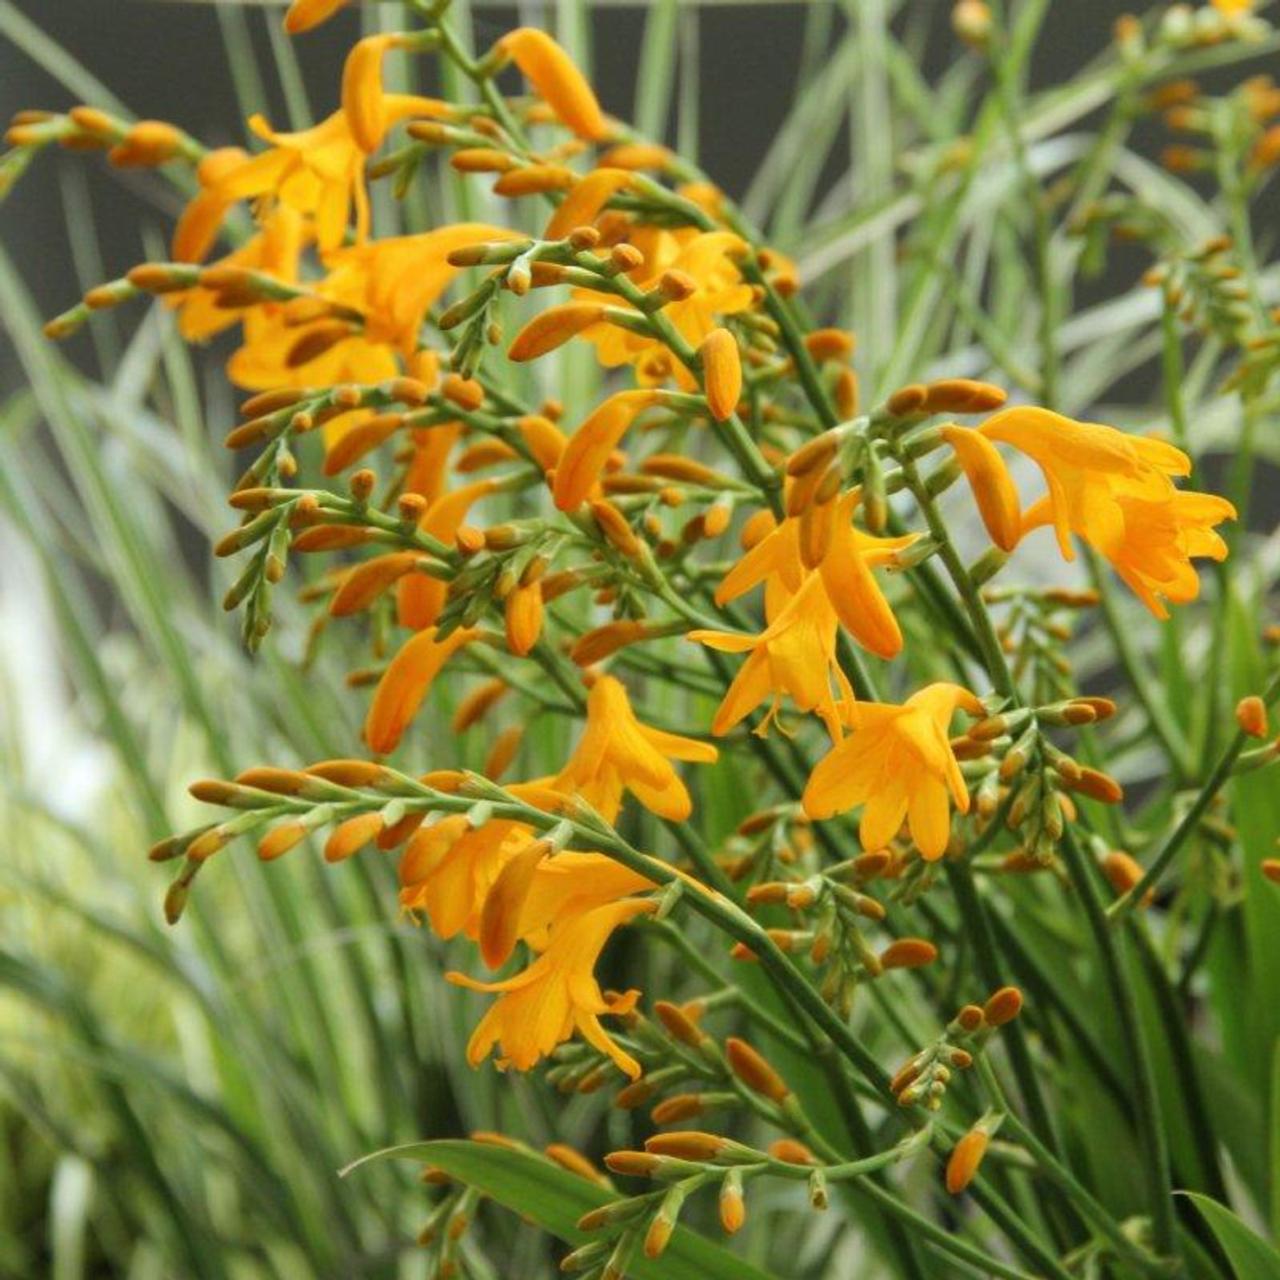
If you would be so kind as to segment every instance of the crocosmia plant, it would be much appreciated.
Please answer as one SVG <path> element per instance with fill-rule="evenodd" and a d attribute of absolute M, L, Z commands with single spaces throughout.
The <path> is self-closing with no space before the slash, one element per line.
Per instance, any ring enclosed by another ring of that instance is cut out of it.
<path fill-rule="evenodd" d="M 18 113 L 0 167 L 9 187 L 42 151 L 94 152 L 173 191 L 171 239 L 45 324 L 52 340 L 145 314 L 146 332 L 219 348 L 218 374 L 241 395 L 214 580 L 241 628 L 248 690 L 294 681 L 316 729 L 257 735 L 258 756 L 211 752 L 185 809 L 149 854 L 170 876 L 151 898 L 180 936 L 226 876 L 268 881 L 302 860 L 319 872 L 287 906 L 305 938 L 345 927 L 333 882 L 365 872 L 377 927 L 407 939 L 394 973 L 352 971 L 361 1000 L 318 984 L 310 1008 L 340 1042 L 362 1017 L 425 1020 L 374 1072 L 394 1092 L 427 1068 L 414 1045 L 444 1045 L 446 1096 L 337 1153 L 360 1166 L 325 1192 L 336 1216 L 376 1178 L 399 1221 L 322 1263 L 295 1231 L 223 1275 L 726 1277 L 1280 1278 L 1280 872 L 1273 642 L 1280 281 L 1274 253 L 1280 98 L 1268 4 L 1155 5 L 1100 32 L 1098 60 L 1045 87 L 1032 69 L 1047 0 L 961 0 L 953 8 L 876 0 L 813 8 L 805 54 L 815 88 L 741 204 L 688 154 L 604 109 L 574 40 L 533 24 L 502 31 L 443 0 L 393 6 L 294 0 L 275 39 L 305 63 L 312 30 L 355 34 L 327 112 L 310 123 L 253 113 L 242 146 L 209 147 L 175 122 L 131 119 L 93 104 Z M 663 128 L 643 78 L 663 76 L 684 7 L 659 4 L 637 59 L 643 114 Z M 825 195 L 823 162 L 839 140 L 820 104 L 847 91 L 854 170 Z M 320 1088 L 307 1123 L 328 1130 L 355 1096 Z M 460 1099 L 498 1083 L 480 1132 Z M 204 911 L 204 934 L 238 930 L 233 913 Z M 948 57 L 925 56 L 928 22 Z"/>

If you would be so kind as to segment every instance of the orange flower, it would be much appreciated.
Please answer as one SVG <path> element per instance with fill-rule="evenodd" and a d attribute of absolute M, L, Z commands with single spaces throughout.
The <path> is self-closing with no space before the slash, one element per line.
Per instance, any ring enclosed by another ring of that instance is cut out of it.
<path fill-rule="evenodd" d="M 288 34 L 295 35 L 311 29 L 328 20 L 345 4 L 347 0 L 294 0 L 284 17 L 284 29 Z"/>
<path fill-rule="evenodd" d="M 1212 527 L 1236 514 L 1231 504 L 1222 498 L 1174 489 L 1171 477 L 1189 474 L 1191 464 L 1186 454 L 1172 445 L 1150 438 L 1131 436 L 1103 424 L 1081 423 L 1039 407 L 1016 407 L 999 412 L 977 428 L 986 438 L 1007 443 L 1033 459 L 1044 474 L 1050 492 L 1022 515 L 1022 532 L 1052 523 L 1064 558 L 1073 559 L 1072 532 L 1093 545 L 1158 617 L 1168 616 L 1161 597 L 1180 603 L 1195 598 L 1199 582 L 1190 563 L 1191 556 L 1224 557 L 1227 549 Z"/>
<path fill-rule="evenodd" d="M 1022 534 L 1020 504 L 1017 490 L 998 452 L 988 438 L 979 431 L 967 430 L 955 424 L 949 424 L 941 428 L 942 436 L 952 448 L 965 474 L 987 531 L 995 545 L 1008 553 L 1014 550 Z"/>
<path fill-rule="evenodd" d="M 693 810 L 689 792 L 671 764 L 671 759 L 714 764 L 719 752 L 712 745 L 643 725 L 634 715 L 625 687 L 613 677 L 601 676 L 593 686 L 588 697 L 586 729 L 578 746 L 555 782 L 558 787 L 581 796 L 610 822 L 618 815 L 625 790 L 630 790 L 644 806 L 663 817 L 676 821 L 685 821 Z"/>
<path fill-rule="evenodd" d="M 226 177 L 239 168 L 250 158 L 240 147 L 226 147 L 209 151 L 200 160 L 196 172 L 200 190 L 186 206 L 175 227 L 171 249 L 174 260 L 180 262 L 199 262 L 207 256 L 229 209 L 237 200 L 223 192 L 222 184 Z"/>
<path fill-rule="evenodd" d="M 590 85 L 568 55 L 549 35 L 537 28 L 525 27 L 514 30 L 501 38 L 496 47 L 512 59 L 559 120 L 581 137 L 592 141 L 603 137 L 607 131 L 604 117 Z"/>
<path fill-rule="evenodd" d="M 880 539 L 858 529 L 851 521 L 859 498 L 855 490 L 841 497 L 832 516 L 832 534 L 818 567 L 827 598 L 842 624 L 865 649 L 889 659 L 897 654 L 903 645 L 900 628 L 870 569 L 893 562 L 894 555 L 915 540 L 915 535 Z M 800 552 L 800 520 L 791 518 L 785 519 L 751 547 L 716 589 L 715 601 L 722 606 L 763 582 L 766 589 L 766 617 L 773 620 L 808 576 Z"/>
<path fill-rule="evenodd" d="M 342 106 L 352 136 L 363 152 L 372 153 L 380 147 L 388 129 L 398 118 L 389 106 L 393 100 L 383 92 L 382 65 L 385 54 L 389 49 L 411 47 L 415 39 L 403 32 L 373 34 L 357 42 L 348 54 L 344 67 L 341 96 Z M 411 114 L 435 118 L 449 118 L 452 113 L 448 104 L 437 100 L 420 98 Z"/>
<path fill-rule="evenodd" d="M 302 216 L 282 205 L 264 219 L 257 233 L 241 246 L 218 261 L 216 265 L 238 267 L 260 272 L 286 283 L 297 281 L 299 262 L 308 239 Z M 202 342 L 243 320 L 247 330 L 261 328 L 263 311 L 279 310 L 279 304 L 267 304 L 248 313 L 219 306 L 215 290 L 196 288 L 167 296 L 166 300 L 178 310 L 179 331 L 187 342 Z"/>
<path fill-rule="evenodd" d="M 365 738 L 372 751 L 383 754 L 394 750 L 408 724 L 416 714 L 431 684 L 450 657 L 478 634 L 474 629 L 458 628 L 442 640 L 437 640 L 435 627 L 419 632 L 407 640 L 392 660 L 378 684 L 365 723 Z"/>
<path fill-rule="evenodd" d="M 836 744 L 811 775 L 802 800 L 809 816 L 822 819 L 863 804 L 860 832 L 863 849 L 871 853 L 887 845 L 907 818 L 912 838 L 923 857 L 930 861 L 942 857 L 951 834 L 948 795 L 962 814 L 968 811 L 969 795 L 949 741 L 948 727 L 957 707 L 981 716 L 984 707 L 974 694 L 953 684 L 935 683 L 915 693 L 902 705 L 847 701 L 842 709 L 853 734 Z"/>
<path fill-rule="evenodd" d="M 502 993 L 499 1000 L 486 1012 L 469 1041 L 466 1055 L 473 1066 L 482 1062 L 496 1043 L 503 1051 L 498 1065 L 527 1070 L 577 1031 L 632 1079 L 640 1075 L 640 1065 L 608 1036 L 599 1022 L 601 1015 L 629 1013 L 640 994 L 635 991 L 605 999 L 592 971 L 612 931 L 639 915 L 655 912 L 657 903 L 647 898 L 626 898 L 568 919 L 553 930 L 547 949 L 524 971 L 508 979 L 487 984 L 453 971 L 446 975 L 450 981 L 473 990 Z"/>
<path fill-rule="evenodd" d="M 836 659 L 837 616 L 827 596 L 820 573 L 811 573 L 761 634 L 754 636 L 705 630 L 691 631 L 687 638 L 724 652 L 750 652 L 713 718 L 712 731 L 718 737 L 728 732 L 766 699 L 772 697 L 771 708 L 755 732 L 764 735 L 780 710 L 782 695 L 789 695 L 800 712 L 816 711 L 825 721 L 833 737 L 840 737 L 839 717 L 831 686 L 832 676 L 842 697 L 851 700 L 854 694 Z"/>

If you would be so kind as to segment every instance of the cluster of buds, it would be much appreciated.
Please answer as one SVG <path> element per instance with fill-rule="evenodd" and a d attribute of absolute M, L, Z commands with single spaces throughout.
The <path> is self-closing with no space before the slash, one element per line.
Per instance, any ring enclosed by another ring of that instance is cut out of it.
<path fill-rule="evenodd" d="M 966 772 L 977 772 L 975 807 L 979 820 L 986 825 L 1002 811 L 1006 828 L 1019 834 L 1021 849 L 1005 861 L 1007 870 L 1022 870 L 1052 865 L 1066 823 L 1077 817 L 1072 792 L 1105 804 L 1118 804 L 1123 798 L 1123 788 L 1108 774 L 1080 763 L 1049 740 L 1045 730 L 1085 727 L 1115 715 L 1115 703 L 1104 697 L 1076 696 L 1041 706 L 1000 711 L 976 723 L 953 745 L 958 756 L 966 759 Z"/>
<path fill-rule="evenodd" d="M 863 933 L 867 923 L 880 924 L 887 914 L 881 902 L 866 891 L 871 884 L 880 878 L 911 879 L 904 868 L 915 863 L 924 866 L 918 858 L 906 859 L 893 850 L 885 849 L 863 854 L 804 879 L 767 881 L 752 886 L 746 898 L 753 907 L 785 906 L 804 920 L 804 929 L 768 929 L 769 935 L 780 948 L 791 953 L 805 953 L 821 974 L 820 990 L 825 1000 L 847 1018 L 860 985 L 894 969 L 922 967 L 937 959 L 937 948 L 922 938 L 899 938 L 876 949 Z M 751 952 L 739 943 L 733 953 L 740 958 L 751 958 Z"/>
<path fill-rule="evenodd" d="M 940 1109 L 955 1070 L 967 1070 L 997 1030 L 1018 1016 L 1022 1006 L 1022 997 L 1018 988 L 1002 987 L 992 994 L 983 1005 L 970 1004 L 963 1006 L 936 1040 L 913 1055 L 902 1065 L 892 1079 L 890 1087 L 900 1106 L 907 1108 L 920 1106 L 931 1112 Z"/>
<path fill-rule="evenodd" d="M 1123 14 L 1115 20 L 1113 31 L 1116 45 L 1122 57 L 1131 64 L 1141 64 L 1155 53 L 1169 53 L 1209 47 L 1232 41 L 1257 41 L 1265 39 L 1271 30 L 1269 24 L 1253 11 L 1252 0 L 1233 3 L 1225 1 L 1196 7 L 1186 3 L 1176 3 L 1168 7 L 1151 26 L 1132 14 Z"/>
<path fill-rule="evenodd" d="M 799 805 L 788 802 L 749 814 L 725 841 L 718 855 L 718 862 L 733 881 L 766 881 L 801 863 L 808 865 L 815 846 L 812 822 Z"/>
<path fill-rule="evenodd" d="M 480 1195 L 474 1188 L 454 1183 L 442 1170 L 429 1166 L 422 1171 L 421 1180 L 425 1185 L 444 1188 L 444 1193 L 434 1205 L 416 1238 L 418 1245 L 425 1251 L 428 1273 L 435 1280 L 453 1280 L 462 1273 L 458 1255 L 462 1240 L 474 1217 Z M 478 1140 L 485 1140 L 489 1135 L 473 1135 Z"/>
<path fill-rule="evenodd" d="M 1064 654 L 1073 632 L 1073 619 L 1083 611 L 1097 607 L 1099 596 L 1093 589 L 1036 588 L 986 588 L 982 596 L 987 604 L 1005 606 L 997 631 L 997 637 L 1011 665 L 1015 680 L 1029 682 L 1032 697 L 1040 703 L 1073 697 L 1072 667 Z"/>

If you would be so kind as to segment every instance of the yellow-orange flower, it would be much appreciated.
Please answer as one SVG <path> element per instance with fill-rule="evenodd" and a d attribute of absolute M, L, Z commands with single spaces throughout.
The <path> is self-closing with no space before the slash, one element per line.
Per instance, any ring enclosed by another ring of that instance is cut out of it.
<path fill-rule="evenodd" d="M 256 234 L 234 251 L 218 261 L 217 266 L 237 267 L 263 273 L 285 283 L 296 283 L 300 259 L 307 242 L 307 233 L 302 217 L 289 208 L 280 206 L 265 218 Z M 246 332 L 259 330 L 263 326 L 262 309 L 243 312 L 217 305 L 217 291 L 198 288 L 167 296 L 167 301 L 178 309 L 179 332 L 187 342 L 202 342 L 243 320 L 246 326 Z M 279 304 L 265 304 L 267 311 L 279 311 Z"/>
<path fill-rule="evenodd" d="M 818 568 L 826 595 L 839 620 L 862 646 L 882 657 L 891 658 L 901 650 L 902 638 L 896 619 L 870 569 L 891 563 L 896 553 L 913 542 L 915 535 L 890 538 L 877 538 L 858 529 L 851 521 L 859 498 L 855 491 L 841 497 L 832 516 L 832 533 Z M 719 585 L 715 598 L 718 605 L 726 604 L 763 582 L 766 590 L 766 617 L 774 620 L 806 579 L 808 573 L 800 555 L 800 520 L 788 517 L 752 545 Z"/>
<path fill-rule="evenodd" d="M 816 711 L 824 720 L 833 737 L 840 737 L 839 717 L 831 685 L 832 677 L 842 698 L 852 700 L 853 692 L 836 658 L 837 616 L 828 598 L 819 572 L 811 572 L 762 633 L 756 636 L 705 630 L 690 631 L 688 638 L 724 652 L 750 652 L 713 718 L 712 731 L 717 737 L 728 732 L 766 699 L 772 699 L 770 710 L 755 732 L 764 734 L 780 710 L 782 697 L 788 694 L 800 712 Z"/>
<path fill-rule="evenodd" d="M 984 709 L 975 695 L 955 684 L 935 683 L 915 693 L 902 705 L 862 702 L 845 702 L 842 711 L 852 733 L 834 746 L 814 770 L 803 794 L 804 809 L 812 817 L 821 819 L 863 805 L 859 838 L 868 853 L 882 848 L 894 837 L 906 817 L 912 838 L 924 859 L 935 860 L 944 854 L 950 835 L 950 802 L 962 813 L 969 811 L 969 795 L 949 741 L 948 727 L 957 707 L 979 716 Z"/>
<path fill-rule="evenodd" d="M 276 308 L 267 316 L 246 324 L 245 341 L 228 362 L 228 376 L 239 386 L 253 391 L 288 386 L 324 386 L 346 382 L 375 383 L 395 376 L 415 352 L 425 314 L 458 273 L 447 257 L 455 248 L 485 240 L 512 238 L 511 231 L 485 224 L 460 223 L 426 233 L 359 244 L 331 251 L 325 258 L 329 273 L 312 287 L 310 295 Z"/>
<path fill-rule="evenodd" d="M 715 746 L 643 725 L 634 714 L 625 687 L 612 676 L 600 676 L 588 696 L 586 730 L 568 763 L 557 777 L 556 786 L 581 796 L 611 822 L 618 813 L 625 791 L 631 791 L 643 805 L 659 815 L 675 821 L 685 821 L 693 810 L 689 793 L 670 760 L 712 763 L 719 757 Z"/>
<path fill-rule="evenodd" d="M 382 65 L 387 50 L 410 46 L 414 39 L 400 32 L 371 35 L 357 42 L 349 53 L 344 66 L 341 97 L 342 107 L 353 138 L 364 152 L 371 153 L 380 147 L 388 129 L 398 119 L 392 98 L 383 92 Z M 409 114 L 445 119 L 452 114 L 448 104 L 434 99 L 419 98 Z"/>
<path fill-rule="evenodd" d="M 1106 425 L 1078 422 L 1042 408 L 1023 406 L 1000 411 L 977 428 L 986 438 L 1011 445 L 1037 462 L 1048 484 L 1048 494 L 1022 514 L 1022 532 L 1051 523 L 1064 559 L 1073 559 L 1072 533 L 1083 538 L 1106 558 L 1158 617 L 1168 616 L 1162 599 L 1181 602 L 1195 598 L 1199 582 L 1189 560 L 1194 556 L 1224 557 L 1227 549 L 1212 527 L 1236 514 L 1227 500 L 1174 488 L 1172 477 L 1189 474 L 1191 465 L 1186 453 L 1163 441 L 1126 434 Z"/>
<path fill-rule="evenodd" d="M 638 916 L 655 911 L 658 904 L 649 898 L 625 898 L 568 919 L 553 929 L 547 948 L 527 969 L 509 979 L 484 984 L 457 972 L 448 973 L 448 980 L 474 990 L 500 993 L 500 999 L 485 1013 L 468 1043 L 467 1054 L 472 1066 L 481 1063 L 496 1043 L 503 1052 L 498 1064 L 526 1071 L 577 1031 L 594 1047 L 611 1058 L 622 1071 L 634 1080 L 640 1073 L 639 1064 L 607 1035 L 599 1020 L 602 1015 L 627 1013 L 640 995 L 635 991 L 606 999 L 592 971 L 612 931 Z"/>

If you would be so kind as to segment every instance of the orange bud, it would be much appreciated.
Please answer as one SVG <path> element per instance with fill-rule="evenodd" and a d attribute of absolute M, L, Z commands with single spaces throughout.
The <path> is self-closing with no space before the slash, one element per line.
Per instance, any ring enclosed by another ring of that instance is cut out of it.
<path fill-rule="evenodd" d="M 741 1039 L 731 1037 L 726 1042 L 726 1056 L 731 1070 L 749 1089 L 778 1103 L 784 1101 L 791 1093 L 790 1088 L 774 1068 L 751 1046 Z"/>
<path fill-rule="evenodd" d="M 622 512 L 612 502 L 603 499 L 590 502 L 591 512 L 603 536 L 623 555 L 629 558 L 638 557 L 641 551 L 641 545 Z"/>
<path fill-rule="evenodd" d="M 665 1099 L 652 1108 L 651 1117 L 654 1123 L 661 1126 L 688 1120 L 702 1113 L 704 1105 L 701 1096 L 695 1093 L 681 1093 Z"/>
<path fill-rule="evenodd" d="M 258 857 L 264 861 L 273 860 L 293 848 L 307 836 L 309 829 L 301 822 L 292 821 L 280 824 L 268 831 L 261 839 L 258 846 Z"/>
<path fill-rule="evenodd" d="M 895 941 L 887 946 L 880 954 L 879 959 L 881 964 L 885 969 L 922 967 L 935 961 L 938 954 L 937 949 L 933 944 L 925 940 L 916 938 L 903 938 Z"/>
<path fill-rule="evenodd" d="M 1119 803 L 1123 798 L 1123 789 L 1115 779 L 1100 771 L 1086 767 L 1081 769 L 1078 777 L 1063 777 L 1063 785 L 1069 789 L 1085 795 L 1102 803 L 1113 804 Z"/>
<path fill-rule="evenodd" d="M 887 401 L 887 407 L 890 414 L 897 417 L 908 416 L 922 411 L 928 399 L 928 389 L 920 384 L 910 384 L 893 393 Z"/>
<path fill-rule="evenodd" d="M 695 1021 L 682 1007 L 671 1002 L 661 1000 L 654 1003 L 654 1012 L 673 1039 L 694 1048 L 698 1047 L 708 1038 Z"/>
<path fill-rule="evenodd" d="M 173 126 L 165 122 L 153 120 L 142 120 L 133 125 L 118 144 L 109 152 L 108 160 L 117 167 L 154 167 L 165 163 L 176 155 L 182 146 L 183 134 Z"/>
<path fill-rule="evenodd" d="M 726 1234 L 735 1234 L 744 1225 L 746 1216 L 744 1197 L 740 1181 L 726 1179 L 719 1196 L 719 1216 L 722 1227 Z"/>
<path fill-rule="evenodd" d="M 589 1181 L 597 1183 L 606 1183 L 607 1180 L 594 1164 L 573 1148 L 563 1143 L 552 1143 L 545 1148 L 545 1154 L 556 1163 L 567 1170 Z"/>
<path fill-rule="evenodd" d="M 284 18 L 284 30 L 291 35 L 300 34 L 326 21 L 345 4 L 347 0 L 294 0 Z"/>
<path fill-rule="evenodd" d="M 1263 875 L 1269 880 L 1276 884 L 1280 884 L 1280 859 L 1274 858 L 1269 858 L 1261 861 L 1260 866 Z"/>
<path fill-rule="evenodd" d="M 1142 866 L 1132 857 L 1122 851 L 1110 851 L 1101 859 L 1101 867 L 1108 881 L 1117 893 L 1122 895 L 1133 889 L 1141 880 L 1144 874 Z M 1148 906 L 1154 898 L 1154 890 L 1148 889 L 1140 905 L 1144 907 Z"/>
<path fill-rule="evenodd" d="M 989 1136 L 981 1130 L 973 1129 L 964 1135 L 953 1149 L 947 1163 L 945 1177 L 947 1190 L 954 1196 L 964 1191 L 976 1176 L 990 1141 Z"/>
<path fill-rule="evenodd" d="M 571 188 L 578 181 L 578 174 L 565 166 L 554 164 L 532 164 L 503 173 L 495 183 L 493 189 L 496 194 L 508 197 L 517 197 Z"/>
<path fill-rule="evenodd" d="M 566 303 L 546 310 L 533 317 L 518 333 L 507 351 L 511 360 L 522 363 L 550 352 L 587 328 L 601 320 L 605 310 L 604 305 L 591 303 Z"/>
<path fill-rule="evenodd" d="M 539 581 L 529 585 L 519 586 L 507 597 L 504 613 L 506 639 L 509 650 L 518 656 L 525 656 L 533 649 L 541 635 L 543 624 L 543 605 L 542 588 Z"/>
<path fill-rule="evenodd" d="M 455 712 L 451 727 L 455 733 L 460 733 L 476 724 L 511 688 L 505 681 L 496 677 L 484 682 L 465 696 Z"/>
<path fill-rule="evenodd" d="M 372 812 L 357 815 L 338 825 L 331 834 L 324 849 L 325 860 L 329 862 L 341 861 L 355 854 L 375 837 L 383 829 L 383 822 L 379 813 Z"/>
<path fill-rule="evenodd" d="M 704 340 L 699 350 L 703 368 L 705 393 L 712 417 L 717 421 L 725 421 L 735 413 L 742 389 L 742 371 L 737 341 L 726 328 L 715 328 Z"/>
<path fill-rule="evenodd" d="M 715 1159 L 727 1146 L 726 1140 L 721 1136 L 694 1130 L 687 1130 L 653 1135 L 645 1141 L 645 1151 L 651 1155 L 668 1156 L 694 1161 L 709 1161 Z"/>
<path fill-rule="evenodd" d="M 605 1164 L 613 1172 L 624 1176 L 647 1177 L 653 1174 L 662 1164 L 659 1156 L 645 1152 L 625 1150 L 608 1153 L 605 1157 Z"/>
<path fill-rule="evenodd" d="M 804 1144 L 790 1138 L 783 1138 L 773 1141 L 768 1148 L 768 1154 L 775 1159 L 792 1164 L 807 1165 L 817 1163 L 813 1154 Z"/>
<path fill-rule="evenodd" d="M 982 1009 L 983 1020 L 991 1027 L 1000 1027 L 1017 1017 L 1022 1007 L 1023 998 L 1019 988 L 1007 986 L 996 991 L 987 1001 Z"/>
<path fill-rule="evenodd" d="M 1235 710 L 1236 719 L 1241 731 L 1254 738 L 1265 738 L 1268 733 L 1268 719 L 1266 705 L 1260 697 L 1252 695 L 1241 699 L 1238 703 Z"/>

